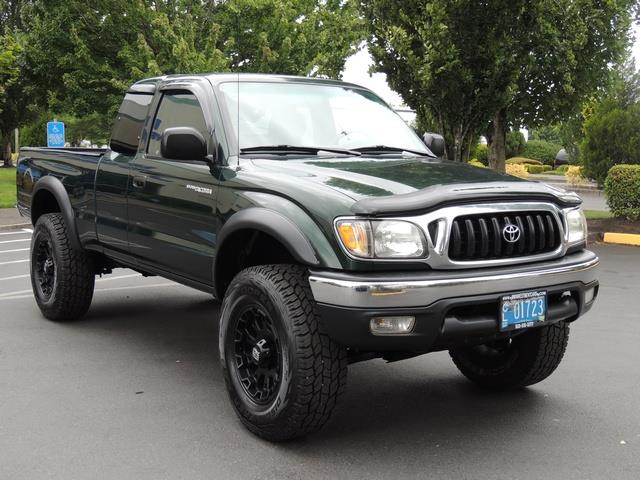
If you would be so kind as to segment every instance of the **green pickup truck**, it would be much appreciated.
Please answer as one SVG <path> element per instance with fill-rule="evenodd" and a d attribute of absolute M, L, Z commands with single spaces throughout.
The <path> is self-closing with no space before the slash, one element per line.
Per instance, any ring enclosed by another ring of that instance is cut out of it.
<path fill-rule="evenodd" d="M 518 388 L 540 382 L 553 372 L 565 354 L 570 323 L 590 309 L 598 293 L 597 256 L 586 249 L 586 224 L 577 195 L 492 171 L 440 159 L 444 144 L 435 134 L 420 139 L 386 103 L 368 89 L 337 81 L 284 76 L 211 74 L 151 78 L 136 83 L 128 90 L 114 124 L 109 149 L 23 148 L 17 171 L 18 209 L 35 225 L 31 246 L 31 276 L 35 299 L 44 316 L 55 321 L 77 320 L 90 309 L 96 275 L 127 267 L 147 275 L 158 275 L 211 294 L 222 302 L 219 324 L 219 355 L 230 399 L 240 419 L 251 432 L 273 441 L 294 438 L 318 429 L 328 421 L 345 387 L 348 363 L 377 358 L 395 361 L 446 349 L 463 375 L 483 387 L 499 390 Z"/>

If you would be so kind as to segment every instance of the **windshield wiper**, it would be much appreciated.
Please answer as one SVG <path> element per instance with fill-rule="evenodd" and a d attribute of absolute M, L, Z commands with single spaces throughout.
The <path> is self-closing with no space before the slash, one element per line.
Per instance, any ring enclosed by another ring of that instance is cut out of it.
<path fill-rule="evenodd" d="M 385 153 L 406 152 L 422 156 L 434 157 L 433 154 L 426 152 L 398 147 L 394 147 L 385 145 L 376 145 L 372 146 L 368 146 L 355 148 L 353 150 L 363 153 Z"/>
<path fill-rule="evenodd" d="M 327 148 L 321 147 L 293 146 L 295 145 L 266 145 L 264 146 L 260 146 L 248 147 L 240 149 L 240 153 L 250 153 L 254 152 L 258 153 L 262 152 L 271 153 L 299 153 L 316 155 L 320 152 L 323 151 L 340 154 L 360 156 L 362 154 L 358 151 L 331 147 Z"/>

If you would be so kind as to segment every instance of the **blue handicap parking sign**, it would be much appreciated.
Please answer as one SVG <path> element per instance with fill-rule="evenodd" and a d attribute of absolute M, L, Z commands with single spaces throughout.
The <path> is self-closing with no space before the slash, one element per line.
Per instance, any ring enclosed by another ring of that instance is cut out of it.
<path fill-rule="evenodd" d="M 52 121 L 47 123 L 47 147 L 58 148 L 64 147 L 65 143 L 65 126 L 63 122 Z"/>

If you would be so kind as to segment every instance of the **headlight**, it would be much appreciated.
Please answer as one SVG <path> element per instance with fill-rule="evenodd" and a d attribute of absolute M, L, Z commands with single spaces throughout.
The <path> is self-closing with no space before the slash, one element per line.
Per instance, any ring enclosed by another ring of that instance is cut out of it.
<path fill-rule="evenodd" d="M 565 211 L 565 215 L 568 233 L 568 243 L 571 245 L 586 242 L 587 234 L 587 221 L 581 208 L 574 209 Z"/>
<path fill-rule="evenodd" d="M 409 222 L 392 220 L 338 220 L 335 225 L 341 242 L 347 251 L 354 256 L 365 258 L 379 258 L 383 259 L 404 258 L 422 258 L 426 250 L 423 234 L 417 226 Z"/>

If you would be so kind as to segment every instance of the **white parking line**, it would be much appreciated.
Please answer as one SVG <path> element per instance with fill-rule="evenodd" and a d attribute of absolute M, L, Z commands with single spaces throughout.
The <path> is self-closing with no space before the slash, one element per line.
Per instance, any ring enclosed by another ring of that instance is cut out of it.
<path fill-rule="evenodd" d="M 32 232 L 33 234 L 33 229 L 27 228 L 22 229 L 23 231 L 31 234 Z"/>
<path fill-rule="evenodd" d="M 31 292 L 33 291 L 30 289 L 26 289 L 28 290 L 23 290 L 19 291 L 9 292 L 1 294 L 0 293 L 0 298 L 9 297 L 16 295 L 19 295 Z"/>
<path fill-rule="evenodd" d="M 0 241 L 0 244 L 14 243 L 21 242 L 28 242 L 32 240 L 30 238 L 26 238 L 24 239 L 16 239 L 10 240 Z"/>
<path fill-rule="evenodd" d="M 7 280 L 12 280 L 17 279 L 30 277 L 29 273 L 24 275 L 18 275 L 9 277 L 1 278 L 0 277 L 0 281 Z"/>
<path fill-rule="evenodd" d="M 4 265 L 22 263 L 29 262 L 29 259 L 25 259 L 23 260 L 17 260 L 4 262 L 0 262 L 0 265 Z"/>
<path fill-rule="evenodd" d="M 21 234 L 19 235 L 23 235 L 26 233 L 32 233 L 32 231 L 30 230 L 22 229 L 24 230 L 19 230 L 3 232 L 0 232 L 0 236 L 16 235 Z"/>
<path fill-rule="evenodd" d="M 111 281 L 121 279 L 136 277 L 141 277 L 142 275 L 138 273 L 134 273 L 136 274 L 132 274 L 117 276 L 111 276 L 107 277 L 99 278 L 96 279 L 97 282 Z"/>
<path fill-rule="evenodd" d="M 5 253 L 12 253 L 17 252 L 28 251 L 31 249 L 27 248 L 23 248 L 25 249 L 20 249 L 4 250 L 0 250 L 0 254 Z"/>
<path fill-rule="evenodd" d="M 141 277 L 141 274 L 135 273 L 137 274 L 132 274 L 117 276 L 113 276 L 101 278 L 97 278 L 96 281 L 99 282 L 110 281 L 135 277 Z M 0 281 L 13 280 L 24 278 L 29 278 L 30 276 L 28 273 L 23 275 L 17 275 L 8 277 L 0 278 Z M 19 292 L 10 292 L 7 294 L 1 294 L 0 296 L 4 296 L 7 295 L 21 293 Z"/>
<path fill-rule="evenodd" d="M 121 287 L 103 288 L 94 290 L 97 292 L 107 292 L 111 291 L 132 290 L 142 289 L 149 288 L 156 288 L 176 286 L 181 286 L 176 283 L 159 283 L 157 284 L 141 285 L 137 286 Z M 0 296 L 0 301 L 4 300 L 8 300 L 23 299 L 32 297 L 33 293 L 25 294 L 20 293 L 33 292 L 30 290 L 25 290 L 18 292 L 12 292 L 12 296 Z"/>

